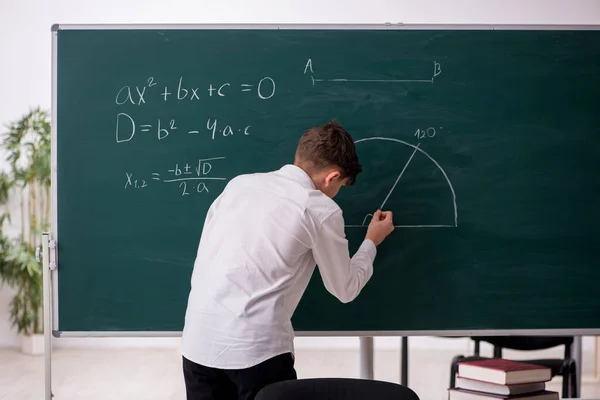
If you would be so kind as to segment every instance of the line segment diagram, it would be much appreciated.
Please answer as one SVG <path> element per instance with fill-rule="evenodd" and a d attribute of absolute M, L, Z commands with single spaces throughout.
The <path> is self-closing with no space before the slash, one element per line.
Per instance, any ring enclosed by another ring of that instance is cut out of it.
<path fill-rule="evenodd" d="M 433 162 L 443 175 L 447 183 L 452 196 L 452 204 L 454 216 L 454 224 L 438 224 L 416 225 L 395 225 L 396 228 L 449 228 L 458 226 L 458 215 L 455 191 L 449 178 L 444 170 L 435 159 L 422 149 L 420 148 L 420 144 L 414 145 L 396 138 L 380 137 L 370 137 L 368 138 L 360 139 L 355 141 L 356 145 L 357 143 L 377 140 L 380 141 L 386 141 L 399 143 L 411 147 L 413 150 L 410 156 L 387 194 L 380 207 L 382 209 L 398 185 L 407 168 L 415 156 L 418 152 L 424 155 Z M 366 228 L 373 216 L 372 214 L 367 214 L 364 218 L 361 225 L 345 225 L 346 228 Z"/>
<path fill-rule="evenodd" d="M 304 75 L 310 74 L 313 87 L 317 82 L 348 83 L 426 83 L 433 84 L 436 77 L 441 74 L 442 70 L 440 62 L 433 61 L 433 69 L 431 77 L 426 79 L 421 78 L 419 79 L 383 79 L 353 78 L 346 78 L 338 77 L 326 79 L 324 78 L 314 78 L 313 63 L 311 58 L 309 58 L 304 69 Z"/>

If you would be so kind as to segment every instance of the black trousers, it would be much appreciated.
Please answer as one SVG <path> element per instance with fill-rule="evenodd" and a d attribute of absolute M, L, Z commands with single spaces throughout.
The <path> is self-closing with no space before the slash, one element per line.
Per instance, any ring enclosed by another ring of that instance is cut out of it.
<path fill-rule="evenodd" d="M 217 369 L 197 364 L 183 357 L 183 370 L 186 389 L 187 400 L 253 400 L 261 389 L 269 384 L 285 380 L 298 379 L 294 366 L 294 359 L 290 352 L 276 356 L 250 368 L 242 369 Z"/>

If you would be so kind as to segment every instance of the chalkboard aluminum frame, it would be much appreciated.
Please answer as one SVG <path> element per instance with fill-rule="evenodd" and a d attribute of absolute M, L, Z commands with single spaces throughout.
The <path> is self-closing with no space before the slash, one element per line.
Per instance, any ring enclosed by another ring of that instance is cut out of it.
<path fill-rule="evenodd" d="M 51 177 L 52 223 L 50 236 L 51 242 L 59 243 L 57 227 L 57 136 L 58 132 L 57 119 L 57 68 L 58 30 L 150 30 L 154 29 L 173 30 L 195 29 L 201 30 L 252 29 L 287 30 L 301 30 L 308 29 L 331 30 L 437 30 L 445 29 L 464 30 L 600 30 L 600 25 L 566 25 L 468 24 L 419 24 L 383 23 L 381 24 L 64 24 L 66 25 L 54 24 L 51 29 L 52 33 L 52 59 L 51 146 Z M 596 329 L 544 329 L 522 330 L 466 330 L 422 331 L 299 331 L 295 332 L 297 336 L 358 336 L 362 337 L 385 336 L 444 336 L 509 335 L 595 335 L 600 333 L 600 327 Z M 78 331 L 60 332 L 58 322 L 59 299 L 58 276 L 58 262 L 56 248 L 50 248 L 49 253 L 57 268 L 51 270 L 44 282 L 44 291 L 50 290 L 50 303 L 43 306 L 49 309 L 50 316 L 49 321 L 50 325 L 44 329 L 56 337 L 178 337 L 182 333 L 177 331 L 117 331 L 89 331 L 82 332 Z M 50 262 L 44 258 L 44 269 L 50 269 Z"/>

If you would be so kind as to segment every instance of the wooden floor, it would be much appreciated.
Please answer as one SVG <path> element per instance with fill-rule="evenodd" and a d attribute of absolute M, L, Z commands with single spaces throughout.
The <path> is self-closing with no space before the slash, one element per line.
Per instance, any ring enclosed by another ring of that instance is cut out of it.
<path fill-rule="evenodd" d="M 93 349 L 55 349 L 53 353 L 53 391 L 55 400 L 94 400 L 130 399 L 185 400 L 179 349 Z M 27 356 L 14 349 L 0 349 L 0 400 L 43 400 L 44 374 L 44 358 Z M 410 352 L 409 386 L 424 400 L 446 400 L 449 374 L 449 363 L 457 351 L 416 349 Z M 359 377 L 359 352 L 352 350 L 314 350 L 298 349 L 296 356 L 296 369 L 300 378 L 315 377 Z M 399 352 L 391 350 L 378 350 L 375 354 L 375 378 L 386 381 L 399 382 Z M 600 382 L 584 382 L 582 390 L 582 398 L 600 398 Z M 560 390 L 560 382 L 553 382 L 548 386 L 552 390 Z M 593 362 L 587 362 L 586 374 L 593 366 Z"/>

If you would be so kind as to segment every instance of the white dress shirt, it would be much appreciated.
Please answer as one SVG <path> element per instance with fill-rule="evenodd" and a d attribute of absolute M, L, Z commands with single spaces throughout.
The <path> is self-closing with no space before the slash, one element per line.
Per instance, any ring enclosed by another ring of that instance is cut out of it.
<path fill-rule="evenodd" d="M 344 303 L 353 300 L 371 277 L 377 248 L 371 240 L 365 240 L 353 257 L 350 258 L 341 209 L 334 201 L 315 188 L 311 179 L 302 169 L 293 165 L 287 165 L 273 172 L 242 175 L 231 180 L 208 210 L 191 279 L 191 285 L 182 337 L 182 355 L 193 362 L 206 366 L 225 369 L 240 369 L 253 366 L 277 355 L 294 351 L 294 334 L 291 319 L 317 263 L 326 289 Z"/>

